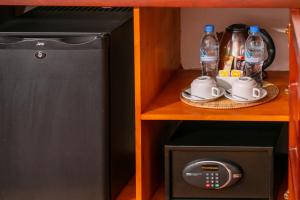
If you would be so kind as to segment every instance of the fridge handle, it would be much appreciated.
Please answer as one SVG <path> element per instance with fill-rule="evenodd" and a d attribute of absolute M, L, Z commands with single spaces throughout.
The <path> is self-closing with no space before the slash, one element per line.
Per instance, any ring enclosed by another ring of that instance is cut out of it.
<path fill-rule="evenodd" d="M 46 41 L 62 43 L 70 45 L 81 45 L 89 43 L 94 41 L 100 38 L 102 36 L 98 35 L 90 35 L 88 36 L 75 36 L 59 37 L 55 37 L 51 38 L 47 37 L 43 38 L 30 37 L 26 37 L 8 36 L 1 36 L 0 39 L 0 44 L 6 44 L 4 45 L 15 44 L 24 42 L 41 41 Z"/>

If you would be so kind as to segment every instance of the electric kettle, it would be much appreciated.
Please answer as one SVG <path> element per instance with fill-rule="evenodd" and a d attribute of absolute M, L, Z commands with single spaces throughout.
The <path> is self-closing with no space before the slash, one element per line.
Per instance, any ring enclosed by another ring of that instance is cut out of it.
<path fill-rule="evenodd" d="M 227 27 L 225 33 L 217 33 L 219 40 L 221 37 L 220 44 L 220 55 L 219 70 L 230 70 L 232 69 L 243 70 L 245 63 L 244 59 L 245 43 L 247 39 L 248 35 L 248 31 L 249 27 L 244 24 L 233 24 Z M 266 53 L 265 56 L 265 60 L 262 67 L 262 70 L 265 70 L 273 61 L 275 57 L 275 46 L 273 41 L 271 37 L 265 29 L 261 29 L 261 36 L 264 40 Z"/>

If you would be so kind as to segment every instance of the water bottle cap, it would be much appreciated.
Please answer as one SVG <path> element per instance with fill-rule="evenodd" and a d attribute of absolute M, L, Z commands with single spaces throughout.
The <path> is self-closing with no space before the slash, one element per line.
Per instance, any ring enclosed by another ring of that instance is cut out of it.
<path fill-rule="evenodd" d="M 210 32 L 208 33 L 213 32 L 214 32 L 214 25 L 210 24 L 206 24 L 208 25 L 205 25 L 204 31 L 206 32 Z"/>
<path fill-rule="evenodd" d="M 252 33 L 256 33 L 260 32 L 260 30 L 259 26 L 250 26 L 250 32 Z"/>

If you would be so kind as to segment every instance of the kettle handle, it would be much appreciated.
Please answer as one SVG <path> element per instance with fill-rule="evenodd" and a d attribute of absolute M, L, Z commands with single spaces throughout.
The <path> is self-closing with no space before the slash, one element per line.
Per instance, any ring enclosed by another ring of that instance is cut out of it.
<path fill-rule="evenodd" d="M 267 46 L 268 57 L 267 58 L 264 62 L 263 66 L 262 67 L 263 72 L 269 65 L 271 65 L 274 60 L 276 52 L 276 50 L 273 40 L 269 34 L 265 29 L 262 29 L 260 30 L 262 38 Z"/>

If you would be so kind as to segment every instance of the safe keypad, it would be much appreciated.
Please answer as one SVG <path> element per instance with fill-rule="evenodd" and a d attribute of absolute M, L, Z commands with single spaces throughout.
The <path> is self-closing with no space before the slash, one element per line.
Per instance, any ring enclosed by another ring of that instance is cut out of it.
<path fill-rule="evenodd" d="M 205 185 L 206 188 L 218 188 L 220 187 L 219 178 L 219 173 L 215 172 L 213 173 L 205 173 L 206 184 Z"/>

